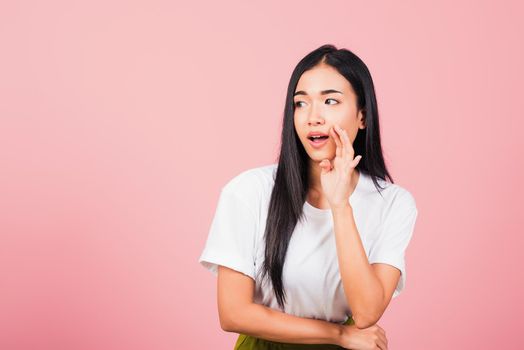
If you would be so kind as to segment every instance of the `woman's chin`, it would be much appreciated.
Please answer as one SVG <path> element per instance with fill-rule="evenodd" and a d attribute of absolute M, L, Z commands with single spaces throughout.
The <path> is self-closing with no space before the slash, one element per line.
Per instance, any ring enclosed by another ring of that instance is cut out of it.
<path fill-rule="evenodd" d="M 315 151 L 309 154 L 310 158 L 313 162 L 320 162 L 325 159 L 333 160 L 335 158 L 335 154 L 330 153 L 332 152 L 327 152 Z"/>

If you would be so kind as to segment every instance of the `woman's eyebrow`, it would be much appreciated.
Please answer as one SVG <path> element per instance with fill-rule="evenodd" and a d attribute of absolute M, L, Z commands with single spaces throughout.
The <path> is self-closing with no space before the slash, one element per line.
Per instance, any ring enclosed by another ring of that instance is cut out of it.
<path fill-rule="evenodd" d="M 330 94 L 331 93 L 338 93 L 343 94 L 343 93 L 337 90 L 331 89 L 327 89 L 329 90 L 323 90 L 319 93 L 322 95 Z M 294 96 L 299 95 L 307 95 L 307 93 L 305 91 L 301 90 L 294 93 Z"/>

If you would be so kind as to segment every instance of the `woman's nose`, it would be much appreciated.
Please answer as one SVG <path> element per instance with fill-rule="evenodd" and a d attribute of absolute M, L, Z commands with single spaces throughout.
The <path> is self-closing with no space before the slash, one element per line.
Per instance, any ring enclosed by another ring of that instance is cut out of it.
<path fill-rule="evenodd" d="M 324 122 L 324 118 L 322 117 L 321 112 L 319 108 L 312 107 L 310 113 L 309 112 L 308 123 L 311 124 L 321 124 Z"/>

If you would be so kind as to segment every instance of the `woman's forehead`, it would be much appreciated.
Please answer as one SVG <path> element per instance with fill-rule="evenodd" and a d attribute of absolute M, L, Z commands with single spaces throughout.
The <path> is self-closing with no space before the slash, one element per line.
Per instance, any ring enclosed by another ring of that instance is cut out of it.
<path fill-rule="evenodd" d="M 298 82 L 295 91 L 304 91 L 308 94 L 320 94 L 321 91 L 332 90 L 340 91 L 345 94 L 350 93 L 351 87 L 347 79 L 332 67 L 327 66 L 313 68 L 303 73 Z"/>

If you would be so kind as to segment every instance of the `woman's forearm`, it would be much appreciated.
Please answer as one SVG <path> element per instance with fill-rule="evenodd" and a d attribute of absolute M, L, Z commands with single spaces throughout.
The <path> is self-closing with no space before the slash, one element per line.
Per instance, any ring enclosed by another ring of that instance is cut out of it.
<path fill-rule="evenodd" d="M 343 207 L 332 209 L 336 242 L 336 246 L 341 277 L 348 304 L 353 313 L 355 324 L 360 328 L 366 328 L 376 323 L 380 317 L 383 311 L 380 307 L 383 303 L 384 294 L 382 286 L 372 267 L 369 262 L 361 240 L 354 220 L 352 207 L 349 204 Z"/>
<path fill-rule="evenodd" d="M 342 334 L 342 329 L 343 325 L 322 320 L 304 318 L 292 315 L 255 303 L 251 303 L 230 318 L 232 323 L 227 329 L 227 331 L 239 333 L 277 342 L 311 344 L 334 344 L 339 345 Z"/>

